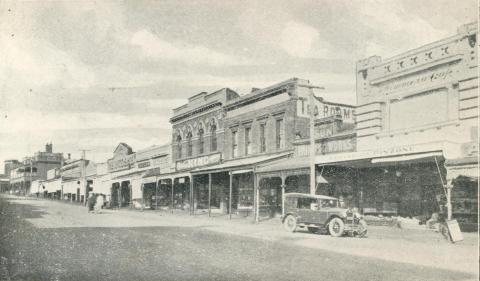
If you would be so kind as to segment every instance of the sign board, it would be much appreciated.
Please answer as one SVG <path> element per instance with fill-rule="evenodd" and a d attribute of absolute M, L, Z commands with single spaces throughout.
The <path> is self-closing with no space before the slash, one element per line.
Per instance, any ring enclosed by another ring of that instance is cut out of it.
<path fill-rule="evenodd" d="M 213 154 L 189 159 L 181 160 L 176 162 L 176 168 L 177 170 L 181 170 L 192 169 L 197 167 L 209 165 L 219 163 L 221 160 L 221 154 L 219 153 L 215 153 L 217 154 Z"/>
<path fill-rule="evenodd" d="M 354 106 L 325 102 L 315 99 L 315 107 L 314 111 L 316 115 L 316 118 L 320 119 L 333 116 L 341 116 L 344 123 L 354 123 L 355 121 L 354 117 L 355 113 L 355 108 Z M 309 112 L 310 108 L 308 98 L 303 98 L 298 101 L 297 110 L 297 114 L 302 117 L 309 117 Z"/>
<path fill-rule="evenodd" d="M 145 161 L 144 161 L 137 163 L 137 168 L 141 169 L 142 168 L 146 168 L 151 166 L 151 161 L 149 160 Z"/>
<path fill-rule="evenodd" d="M 411 145 L 407 145 L 391 147 L 382 148 L 375 150 L 370 150 L 360 151 L 348 153 L 337 153 L 329 155 L 322 155 L 316 156 L 315 160 L 316 164 L 323 164 L 347 161 L 366 159 L 372 158 L 392 156 L 413 154 L 417 153 L 437 151 L 443 151 L 445 154 L 445 148 L 444 143 L 440 142 L 434 142 L 436 143 L 431 143 Z"/>
<path fill-rule="evenodd" d="M 388 83 L 383 85 L 378 88 L 379 93 L 389 93 L 416 87 L 425 86 L 432 84 L 437 84 L 442 83 L 449 80 L 452 76 L 453 70 L 449 68 L 444 68 L 432 71 L 428 71 L 423 74 L 412 77 L 410 76 L 406 78 L 399 79 L 393 80 L 395 82 Z"/>
<path fill-rule="evenodd" d="M 323 141 L 319 144 L 317 144 L 317 149 L 316 154 L 325 154 L 343 152 L 354 151 L 355 149 L 356 143 L 354 138 L 347 138 L 345 139 L 333 139 Z"/>
<path fill-rule="evenodd" d="M 108 166 L 108 170 L 109 172 L 122 170 L 131 168 L 135 162 L 135 154 L 131 154 L 129 155 L 121 156 L 117 156 L 117 157 L 113 159 L 109 159 L 107 162 Z"/>
<path fill-rule="evenodd" d="M 453 243 L 464 240 L 463 239 L 463 235 L 462 234 L 458 223 L 457 220 L 450 220 L 448 221 L 447 222 L 447 226 L 449 230 L 451 240 Z"/>

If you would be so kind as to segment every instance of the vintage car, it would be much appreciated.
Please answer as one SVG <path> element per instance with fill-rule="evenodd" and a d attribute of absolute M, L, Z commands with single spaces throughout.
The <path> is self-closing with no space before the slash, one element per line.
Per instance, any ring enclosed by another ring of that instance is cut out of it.
<path fill-rule="evenodd" d="M 287 231 L 294 232 L 299 227 L 307 228 L 310 232 L 314 233 L 324 230 L 334 237 L 339 237 L 345 234 L 353 236 L 364 237 L 367 232 L 367 224 L 362 218 L 360 214 L 350 209 L 340 207 L 338 199 L 333 197 L 318 195 L 314 195 L 298 193 L 286 193 L 284 205 L 285 210 L 282 219 L 284 227 Z"/>

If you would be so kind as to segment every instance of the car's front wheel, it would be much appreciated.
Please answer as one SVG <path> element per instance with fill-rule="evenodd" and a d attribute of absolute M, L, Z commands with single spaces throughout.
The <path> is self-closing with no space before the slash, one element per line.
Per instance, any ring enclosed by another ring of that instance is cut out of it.
<path fill-rule="evenodd" d="M 367 224 L 365 220 L 361 219 L 360 218 L 359 224 L 359 228 L 357 236 L 361 238 L 364 237 L 366 237 L 367 233 Z"/>
<path fill-rule="evenodd" d="M 294 232 L 297 226 L 297 221 L 295 217 L 291 215 L 288 215 L 285 219 L 283 223 L 285 229 L 290 232 Z"/>
<path fill-rule="evenodd" d="M 339 237 L 343 235 L 345 226 L 344 221 L 339 218 L 334 218 L 329 222 L 328 226 L 329 234 L 334 237 Z"/>

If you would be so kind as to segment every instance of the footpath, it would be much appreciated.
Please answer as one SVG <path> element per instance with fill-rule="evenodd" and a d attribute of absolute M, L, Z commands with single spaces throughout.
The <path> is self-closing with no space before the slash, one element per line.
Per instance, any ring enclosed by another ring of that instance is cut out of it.
<path fill-rule="evenodd" d="M 123 210 L 104 210 L 99 214 L 92 214 L 87 212 L 86 207 L 57 201 L 42 200 L 1 195 L 8 198 L 11 203 L 18 204 L 26 204 L 36 207 L 41 215 L 37 218 L 27 219 L 35 226 L 41 228 L 88 227 L 150 227 L 154 226 L 171 227 L 186 227 L 218 232 L 230 235 L 236 235 L 292 245 L 298 245 L 300 252 L 302 247 L 306 247 L 322 251 L 328 251 L 362 257 L 371 257 L 395 262 L 420 265 L 427 267 L 464 272 L 478 276 L 479 270 L 478 233 L 463 233 L 464 240 L 453 244 L 447 241 L 438 233 L 430 230 L 412 229 L 401 229 L 396 227 L 380 226 L 369 226 L 368 238 L 357 238 L 347 237 L 335 238 L 328 235 L 313 234 L 300 230 L 294 233 L 286 232 L 278 218 L 256 223 L 250 218 L 233 216 L 231 220 L 226 216 L 215 215 L 209 218 L 207 214 L 198 214 L 191 216 L 183 212 Z"/>

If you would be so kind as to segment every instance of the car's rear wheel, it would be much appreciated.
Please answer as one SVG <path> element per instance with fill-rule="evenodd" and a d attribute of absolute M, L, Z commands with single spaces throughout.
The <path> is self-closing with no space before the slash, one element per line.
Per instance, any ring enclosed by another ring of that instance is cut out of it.
<path fill-rule="evenodd" d="M 291 215 L 288 215 L 285 219 L 283 223 L 285 229 L 290 232 L 294 232 L 297 226 L 297 221 L 295 217 Z"/>
<path fill-rule="evenodd" d="M 329 234 L 334 237 L 339 237 L 343 235 L 345 226 L 343 221 L 339 218 L 334 218 L 329 222 L 328 226 Z"/>
<path fill-rule="evenodd" d="M 316 233 L 320 230 L 316 227 L 307 227 L 308 231 L 311 233 Z"/>

